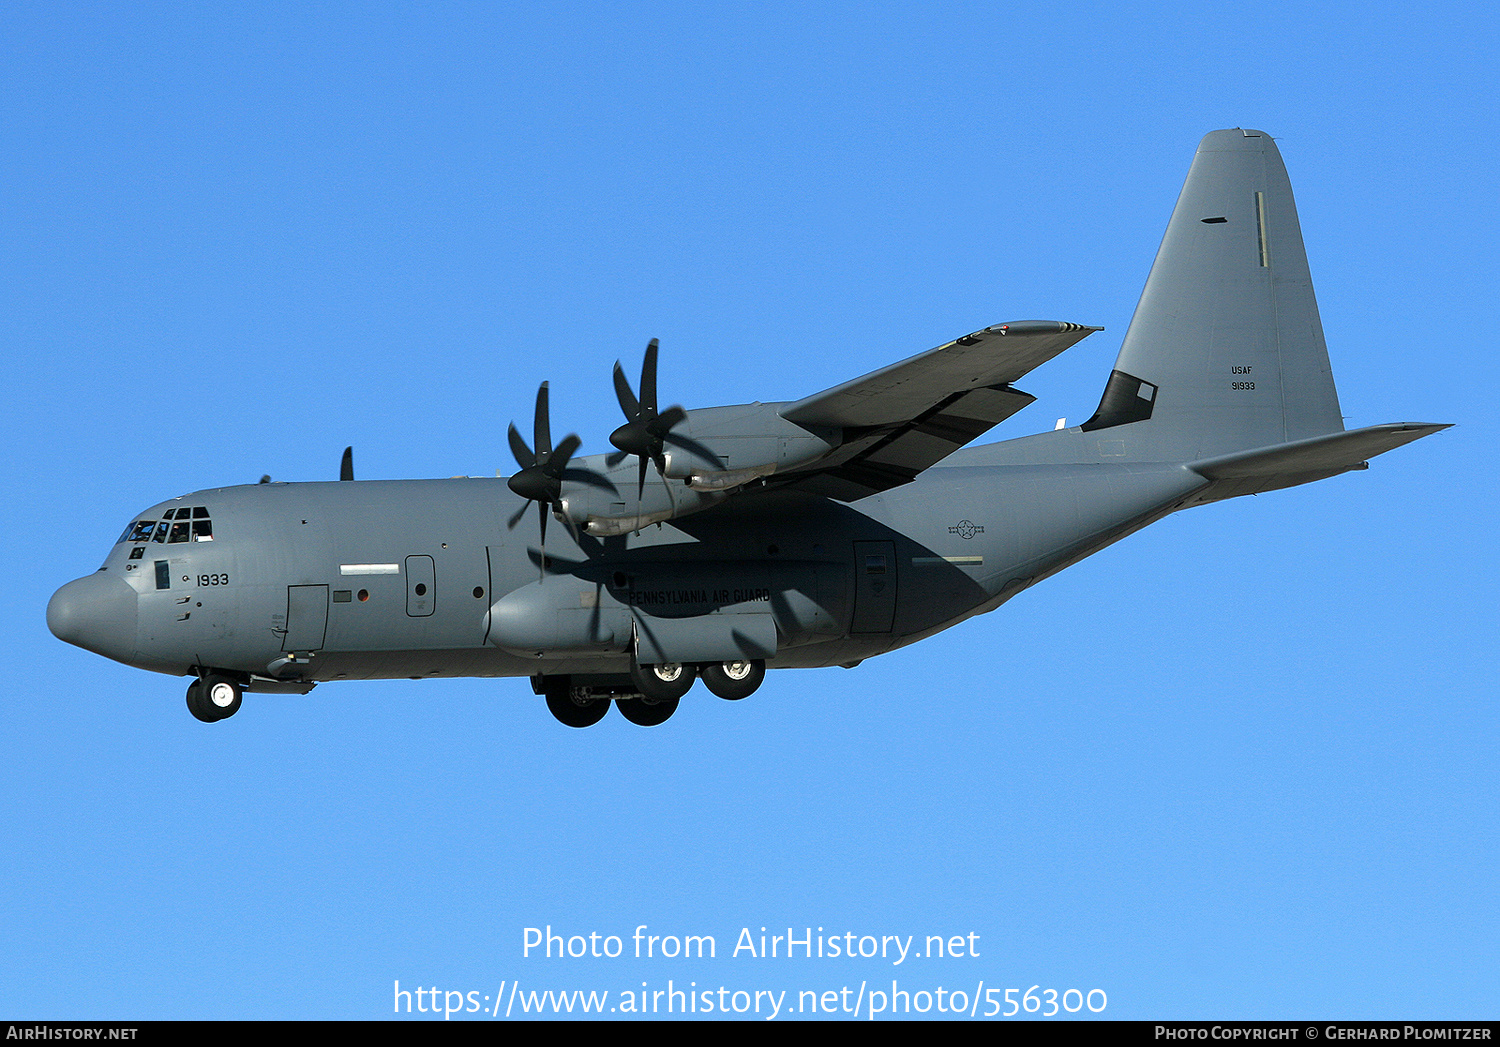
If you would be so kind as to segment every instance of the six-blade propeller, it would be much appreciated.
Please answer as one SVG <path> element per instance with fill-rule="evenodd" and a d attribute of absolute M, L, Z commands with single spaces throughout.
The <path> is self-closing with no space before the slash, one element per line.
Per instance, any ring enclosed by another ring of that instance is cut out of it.
<path fill-rule="evenodd" d="M 638 484 L 638 498 L 643 494 L 647 463 L 652 461 L 665 481 L 665 439 L 674 425 L 686 418 L 686 410 L 676 405 L 663 412 L 658 412 L 656 391 L 659 342 L 654 337 L 647 346 L 641 375 L 639 400 L 634 394 L 619 362 L 614 366 L 613 379 L 619 403 L 627 421 L 610 435 L 610 441 L 620 452 L 607 457 L 607 463 L 613 466 L 631 454 L 639 459 Z"/>
<path fill-rule="evenodd" d="M 637 398 L 618 361 L 612 373 L 617 396 L 627 421 L 611 434 L 610 441 L 618 450 L 605 458 L 611 468 L 630 456 L 639 458 L 637 500 L 643 496 L 648 462 L 655 465 L 675 506 L 666 474 L 668 445 L 688 450 L 711 464 L 719 461 L 711 449 L 672 429 L 687 418 L 687 410 L 677 405 L 662 411 L 657 408 L 657 368 L 659 341 L 653 338 L 647 346 Z M 569 469 L 567 464 L 582 442 L 576 434 L 570 434 L 554 449 L 551 444 L 547 382 L 543 382 L 537 394 L 534 428 L 534 449 L 528 447 L 513 423 L 507 436 L 520 470 L 507 481 L 511 491 L 538 505 L 540 539 L 545 548 L 546 518 L 549 511 L 563 520 L 577 543 L 581 537 L 562 500 L 562 481 L 577 481 L 614 492 L 616 488 L 607 478 L 585 469 Z M 513 530 L 527 510 L 524 504 L 507 524 Z"/>
<path fill-rule="evenodd" d="M 653 463 L 666 486 L 669 500 L 672 492 L 666 476 L 666 446 L 671 445 L 691 452 L 710 463 L 719 461 L 714 452 L 700 443 L 672 430 L 687 417 L 687 413 L 679 404 L 658 412 L 657 403 L 657 366 L 659 342 L 653 337 L 646 350 L 641 376 L 639 400 L 634 394 L 619 362 L 614 366 L 613 379 L 619 403 L 627 421 L 610 435 L 610 442 L 619 450 L 605 459 L 611 467 L 629 456 L 638 456 L 638 499 L 643 495 L 647 463 Z"/>
<path fill-rule="evenodd" d="M 534 425 L 535 451 L 528 447 L 513 423 L 509 427 L 508 438 L 512 451 L 521 470 L 508 479 L 508 485 L 512 491 L 524 498 L 538 503 L 540 538 L 544 547 L 548 510 L 562 518 L 572 532 L 573 525 L 561 502 L 561 489 L 568 462 L 581 444 L 581 439 L 575 434 L 569 434 L 554 450 L 551 441 L 548 401 L 548 383 L 542 382 L 537 395 Z M 526 509 L 524 505 L 509 521 L 509 527 L 513 529 Z"/>

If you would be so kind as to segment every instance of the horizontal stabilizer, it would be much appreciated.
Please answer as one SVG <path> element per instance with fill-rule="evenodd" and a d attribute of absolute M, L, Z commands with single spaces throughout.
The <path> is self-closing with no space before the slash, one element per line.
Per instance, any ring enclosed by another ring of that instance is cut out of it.
<path fill-rule="evenodd" d="M 1369 459 L 1446 428 L 1449 424 L 1391 423 L 1320 436 L 1259 449 L 1231 454 L 1189 463 L 1189 468 L 1210 480 L 1222 482 L 1231 489 L 1219 492 L 1220 498 L 1288 487 L 1364 467 Z"/>

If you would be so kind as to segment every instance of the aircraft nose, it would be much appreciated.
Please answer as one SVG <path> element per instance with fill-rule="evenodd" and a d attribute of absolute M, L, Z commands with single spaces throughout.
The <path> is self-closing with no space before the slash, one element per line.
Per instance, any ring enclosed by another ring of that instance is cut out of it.
<path fill-rule="evenodd" d="M 124 661 L 133 655 L 136 645 L 137 619 L 137 593 L 121 579 L 105 573 L 96 573 L 64 584 L 52 597 L 47 608 L 47 626 L 58 639 L 111 658 Z"/>

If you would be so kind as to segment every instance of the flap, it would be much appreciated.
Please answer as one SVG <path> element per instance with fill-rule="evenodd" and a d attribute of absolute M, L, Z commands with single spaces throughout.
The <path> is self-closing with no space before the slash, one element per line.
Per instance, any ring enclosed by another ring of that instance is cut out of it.
<path fill-rule="evenodd" d="M 1029 394 L 1006 387 L 985 388 L 956 393 L 904 424 L 852 432 L 845 430 L 845 443 L 804 474 L 788 473 L 796 489 L 849 502 L 912 481 L 918 474 L 969 443 L 1034 400 Z"/>

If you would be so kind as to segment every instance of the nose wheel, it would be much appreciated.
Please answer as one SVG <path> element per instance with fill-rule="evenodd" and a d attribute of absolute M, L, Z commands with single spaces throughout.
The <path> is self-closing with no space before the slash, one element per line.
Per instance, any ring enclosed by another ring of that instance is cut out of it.
<path fill-rule="evenodd" d="M 242 702 L 242 689 L 238 682 L 228 677 L 216 674 L 208 674 L 193 682 L 187 689 L 186 700 L 190 713 L 201 722 L 211 723 L 233 716 L 239 709 Z"/>

